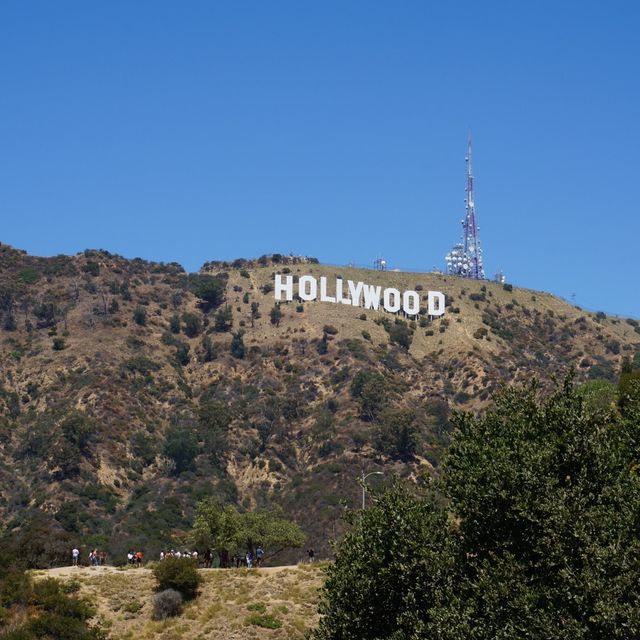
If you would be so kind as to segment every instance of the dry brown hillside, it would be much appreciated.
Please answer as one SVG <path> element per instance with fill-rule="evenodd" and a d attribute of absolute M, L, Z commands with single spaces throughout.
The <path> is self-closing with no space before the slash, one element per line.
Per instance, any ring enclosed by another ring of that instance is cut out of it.
<path fill-rule="evenodd" d="M 586 312 L 548 294 L 434 274 L 382 272 L 325 266 L 300 258 L 274 257 L 230 263 L 207 263 L 199 274 L 186 274 L 180 265 L 130 260 L 101 251 L 39 259 L 4 245 L 0 247 L 0 513 L 7 528 L 15 532 L 54 531 L 63 549 L 69 540 L 107 548 L 118 559 L 131 546 L 145 548 L 151 556 L 189 529 L 196 500 L 211 494 L 245 508 L 279 505 L 303 526 L 320 554 L 329 554 L 328 540 L 341 530 L 342 501 L 356 506 L 361 491 L 355 477 L 364 469 L 415 477 L 434 472 L 447 441 L 451 407 L 480 411 L 500 386 L 538 378 L 547 386 L 573 366 L 578 379 L 615 377 L 622 357 L 640 350 L 638 322 Z M 293 301 L 274 310 L 273 276 L 275 272 L 357 280 L 405 289 L 438 290 L 447 295 L 447 314 L 431 322 L 425 314 L 412 319 L 337 304 Z"/>

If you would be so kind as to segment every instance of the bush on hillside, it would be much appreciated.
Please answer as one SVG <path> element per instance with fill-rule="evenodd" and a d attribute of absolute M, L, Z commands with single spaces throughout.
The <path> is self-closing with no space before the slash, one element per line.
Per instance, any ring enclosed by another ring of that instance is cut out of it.
<path fill-rule="evenodd" d="M 197 567 L 197 562 L 189 558 L 184 558 L 168 557 L 154 567 L 153 572 L 157 582 L 157 587 L 158 591 L 173 590 L 178 591 L 184 598 L 189 599 L 197 595 L 198 588 L 202 582 L 202 578 L 198 572 Z"/>
<path fill-rule="evenodd" d="M 165 589 L 153 597 L 153 611 L 152 616 L 154 620 L 161 620 L 179 615 L 182 609 L 183 599 L 181 593 L 173 589 Z"/>

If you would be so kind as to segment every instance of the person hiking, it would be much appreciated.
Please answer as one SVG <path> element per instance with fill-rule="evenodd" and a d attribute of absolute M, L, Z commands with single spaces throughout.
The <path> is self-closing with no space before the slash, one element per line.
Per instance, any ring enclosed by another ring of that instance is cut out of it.
<path fill-rule="evenodd" d="M 134 564 L 134 555 L 132 551 L 129 551 L 127 554 L 127 563 L 131 565 L 132 564 Z"/>
<path fill-rule="evenodd" d="M 75 546 L 72 551 L 72 566 L 78 566 L 78 560 L 80 555 L 80 551 Z"/>
<path fill-rule="evenodd" d="M 262 566 L 263 562 L 264 555 L 264 551 L 261 546 L 262 545 L 259 545 L 256 550 L 256 567 L 258 567 Z"/>
<path fill-rule="evenodd" d="M 309 548 L 307 552 L 308 554 L 308 561 L 309 563 L 313 563 L 314 561 L 314 552 L 313 548 Z"/>

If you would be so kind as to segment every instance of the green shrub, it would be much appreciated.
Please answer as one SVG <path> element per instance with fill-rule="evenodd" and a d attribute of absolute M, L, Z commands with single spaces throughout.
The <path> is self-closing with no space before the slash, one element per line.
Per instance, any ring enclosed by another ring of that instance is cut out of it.
<path fill-rule="evenodd" d="M 34 268 L 30 267 L 25 269 L 20 272 L 20 279 L 26 284 L 33 284 L 39 280 L 41 274 Z"/>
<path fill-rule="evenodd" d="M 188 558 L 181 558 L 169 557 L 156 565 L 153 570 L 154 577 L 156 578 L 158 591 L 163 591 L 170 589 L 177 591 L 184 597 L 188 599 L 196 596 L 198 588 L 202 582 L 202 578 L 198 572 L 196 560 Z"/>
<path fill-rule="evenodd" d="M 147 313 L 145 309 L 141 306 L 137 306 L 134 311 L 133 318 L 135 323 L 140 326 L 145 326 L 147 321 Z"/>
<path fill-rule="evenodd" d="M 244 358 L 245 354 L 245 347 L 243 339 L 244 331 L 240 330 L 234 334 L 232 339 L 230 348 L 231 354 L 234 358 L 240 359 Z"/>
<path fill-rule="evenodd" d="M 143 608 L 142 604 L 134 600 L 126 603 L 121 609 L 125 612 L 134 614 L 139 612 Z M 155 605 L 155 598 L 154 603 Z"/>
<path fill-rule="evenodd" d="M 270 629 L 278 629 L 282 626 L 282 622 L 277 618 L 269 614 L 264 614 L 254 613 L 247 617 L 245 621 L 246 625 L 252 625 Z"/>
<path fill-rule="evenodd" d="M 202 330 L 202 323 L 201 319 L 198 315 L 191 313 L 185 313 L 183 316 L 183 320 L 185 324 L 185 333 L 188 337 L 193 338 L 198 336 Z"/>

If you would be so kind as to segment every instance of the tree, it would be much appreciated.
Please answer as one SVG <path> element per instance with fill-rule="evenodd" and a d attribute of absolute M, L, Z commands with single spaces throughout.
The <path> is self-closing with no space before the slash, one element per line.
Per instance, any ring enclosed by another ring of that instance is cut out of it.
<path fill-rule="evenodd" d="M 283 315 L 279 305 L 277 304 L 270 310 L 270 319 L 272 324 L 278 327 L 281 321 Z"/>
<path fill-rule="evenodd" d="M 217 332 L 227 332 L 231 330 L 233 326 L 233 318 L 231 306 L 227 305 L 223 308 L 219 309 L 215 316 L 214 325 L 214 330 Z"/>
<path fill-rule="evenodd" d="M 245 347 L 243 339 L 244 332 L 241 330 L 234 334 L 232 339 L 230 348 L 232 356 L 238 359 L 244 358 L 245 354 Z"/>
<path fill-rule="evenodd" d="M 569 381 L 547 398 L 540 398 L 536 387 L 505 390 L 483 416 L 455 413 L 452 420 L 456 429 L 442 469 L 441 498 L 424 510 L 422 497 L 390 494 L 374 499 L 374 506 L 365 512 L 337 548 L 335 565 L 330 567 L 321 610 L 323 614 L 317 638 L 480 640 L 547 640 L 623 639 L 640 637 L 640 538 L 639 534 L 640 490 L 637 439 L 640 410 L 621 416 L 615 408 L 593 411 Z M 404 523 L 408 521 L 428 525 L 428 536 Z M 430 551 L 429 561 L 421 564 L 422 552 Z"/>
<path fill-rule="evenodd" d="M 170 428 L 166 440 L 164 448 L 164 454 L 174 462 L 175 466 L 174 472 L 177 476 L 184 471 L 192 467 L 198 452 L 198 445 L 197 440 L 192 431 L 185 427 L 178 426 Z"/>
<path fill-rule="evenodd" d="M 213 498 L 206 498 L 197 503 L 196 514 L 192 530 L 192 539 L 197 546 L 215 548 L 220 552 L 222 566 L 227 566 L 230 555 L 236 551 L 249 549 L 255 552 L 256 544 L 265 547 L 266 557 L 272 557 L 286 548 L 299 547 L 304 543 L 305 537 L 300 527 L 284 518 L 280 510 L 268 510 L 240 513 L 232 506 L 221 507 Z"/>
<path fill-rule="evenodd" d="M 135 308 L 133 316 L 134 322 L 140 326 L 145 326 L 147 321 L 147 314 L 145 308 L 139 305 Z"/>
<path fill-rule="evenodd" d="M 384 407 L 386 394 L 386 389 L 385 378 L 380 373 L 373 371 L 362 370 L 357 373 L 352 382 L 351 389 L 351 395 L 360 400 L 360 417 L 366 421 L 371 421 L 375 420 Z"/>
<path fill-rule="evenodd" d="M 629 594 L 627 586 L 640 581 L 640 569 L 637 515 L 640 511 L 640 484 L 635 466 L 637 460 L 636 425 L 620 419 L 613 410 L 605 414 L 592 412 L 567 380 L 564 387 L 545 400 L 539 400 L 534 386 L 524 390 L 508 390 L 498 398 L 494 408 L 480 419 L 462 413 L 453 418 L 458 430 L 445 460 L 443 486 L 460 525 L 459 532 L 464 552 L 465 604 L 450 609 L 450 624 L 462 634 L 482 638 L 513 637 L 526 628 L 531 638 L 628 638 L 640 635 L 640 593 Z"/>
<path fill-rule="evenodd" d="M 389 327 L 389 340 L 407 350 L 410 348 L 412 340 L 413 333 L 405 321 L 396 319 L 395 323 Z"/>
<path fill-rule="evenodd" d="M 327 567 L 327 578 L 322 591 L 319 626 L 313 637 L 317 640 L 344 639 L 355 640 L 432 638 L 425 633 L 431 626 L 434 616 L 431 612 L 439 602 L 441 593 L 445 593 L 454 577 L 456 550 L 455 539 L 449 533 L 446 516 L 430 496 L 417 497 L 406 487 L 396 483 L 386 494 L 372 497 L 373 505 L 362 512 L 348 512 L 347 519 L 353 526 L 336 547 L 335 562 Z"/>
<path fill-rule="evenodd" d="M 205 363 L 210 362 L 215 359 L 216 355 L 215 345 L 209 335 L 203 335 L 201 343 L 202 350 L 202 354 L 201 361 Z"/>
<path fill-rule="evenodd" d="M 204 451 L 214 460 L 220 463 L 227 450 L 229 429 L 232 419 L 232 415 L 230 409 L 224 402 L 216 400 L 209 400 L 202 403 L 199 410 L 198 419 L 198 427 L 200 438 L 204 443 Z"/>
<path fill-rule="evenodd" d="M 181 325 L 180 320 L 178 314 L 173 314 L 170 320 L 170 324 L 169 326 L 171 333 L 175 334 L 179 334 L 181 329 Z"/>
<path fill-rule="evenodd" d="M 205 313 L 219 306 L 224 300 L 226 284 L 222 278 L 213 276 L 206 274 L 190 274 L 188 282 L 191 290 L 200 300 L 200 304 Z"/>
<path fill-rule="evenodd" d="M 202 329 L 202 322 L 201 317 L 197 315 L 192 313 L 184 313 L 183 316 L 183 320 L 185 324 L 185 334 L 190 338 L 197 337 L 201 333 Z"/>
<path fill-rule="evenodd" d="M 259 302 L 252 302 L 251 305 L 251 326 L 254 327 L 255 320 L 260 318 L 261 316 L 260 312 L 259 311 Z"/>
<path fill-rule="evenodd" d="M 374 442 L 377 449 L 393 458 L 406 462 L 412 459 L 417 450 L 419 438 L 414 414 L 410 411 L 393 408 L 389 408 L 382 413 L 378 419 Z"/>

